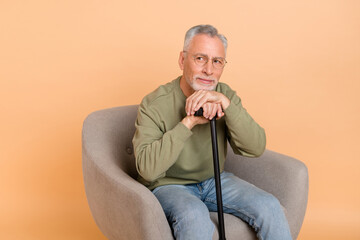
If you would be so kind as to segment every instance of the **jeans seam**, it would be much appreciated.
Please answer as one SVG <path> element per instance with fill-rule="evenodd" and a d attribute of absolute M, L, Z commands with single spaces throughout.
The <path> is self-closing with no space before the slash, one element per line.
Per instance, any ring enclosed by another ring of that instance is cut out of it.
<path fill-rule="evenodd" d="M 257 225 L 255 217 L 250 214 L 249 214 L 246 212 L 239 209 L 235 206 L 229 205 L 223 205 L 223 207 L 237 211 L 239 213 L 240 213 L 253 220 L 253 225 L 248 224 L 251 226 L 255 229 L 258 229 L 258 232 L 256 232 L 260 235 L 260 231 L 261 231 L 260 227 Z M 217 204 L 217 202 L 211 199 L 207 198 L 205 200 L 214 204 Z M 259 239 L 262 240 L 262 237 L 260 236 L 257 236 L 261 238 Z"/>
<path fill-rule="evenodd" d="M 173 234 L 175 238 L 176 233 L 180 231 L 180 229 L 179 224 L 176 224 L 174 228 L 174 225 L 172 224 L 169 225 L 173 228 Z M 170 220 L 174 221 L 172 222 L 178 222 L 178 219 L 174 218 Z"/>
<path fill-rule="evenodd" d="M 198 189 L 200 194 L 204 193 L 203 192 L 203 188 L 200 184 L 196 184 L 196 185 Z"/>

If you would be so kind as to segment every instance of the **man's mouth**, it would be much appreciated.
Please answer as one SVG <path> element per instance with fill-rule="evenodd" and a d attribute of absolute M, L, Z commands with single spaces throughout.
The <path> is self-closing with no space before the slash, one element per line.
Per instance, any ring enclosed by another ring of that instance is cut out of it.
<path fill-rule="evenodd" d="M 197 78 L 197 79 L 201 84 L 210 85 L 214 83 L 214 80 L 210 79 L 201 78 Z"/>

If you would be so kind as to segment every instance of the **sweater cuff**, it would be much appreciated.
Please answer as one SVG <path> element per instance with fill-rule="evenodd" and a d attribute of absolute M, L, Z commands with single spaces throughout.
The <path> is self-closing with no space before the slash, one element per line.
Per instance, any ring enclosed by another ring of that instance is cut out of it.
<path fill-rule="evenodd" d="M 184 142 L 193 134 L 191 130 L 190 130 L 181 122 L 180 122 L 173 128 L 174 136 L 175 136 L 180 140 Z"/>

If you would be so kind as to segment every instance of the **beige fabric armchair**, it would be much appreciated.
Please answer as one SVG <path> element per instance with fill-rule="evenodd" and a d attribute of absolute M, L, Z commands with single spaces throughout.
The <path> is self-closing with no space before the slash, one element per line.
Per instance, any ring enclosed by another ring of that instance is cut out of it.
<path fill-rule="evenodd" d="M 134 125 L 137 113 L 138 105 L 132 105 L 102 110 L 92 113 L 85 119 L 82 132 L 82 158 L 84 182 L 88 202 L 93 216 L 98 226 L 106 237 L 110 240 L 173 240 L 172 232 L 161 207 L 154 195 L 145 187 L 136 181 L 137 174 L 136 170 L 132 144 L 132 138 L 135 131 Z M 247 158 L 233 154 L 231 147 L 229 149 L 225 170 L 233 173 L 243 179 L 271 193 L 278 198 L 284 209 L 290 226 L 293 239 L 297 238 L 303 221 L 306 209 L 308 196 L 308 176 L 307 167 L 301 162 L 293 158 L 267 150 L 260 158 Z M 225 214 L 225 227 L 227 240 L 240 239 L 245 240 L 256 239 L 255 233 L 248 225 L 232 215 Z M 217 213 L 210 213 L 215 225 L 217 225 Z M 213 239 L 218 239 L 218 233 L 215 232 Z"/>

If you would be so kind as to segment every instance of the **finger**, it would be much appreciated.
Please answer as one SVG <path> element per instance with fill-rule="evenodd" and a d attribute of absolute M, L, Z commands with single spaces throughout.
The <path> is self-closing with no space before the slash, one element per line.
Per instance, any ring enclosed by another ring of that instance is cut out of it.
<path fill-rule="evenodd" d="M 218 105 L 217 108 L 217 113 L 218 119 L 219 119 L 224 116 L 224 114 L 222 110 L 221 104 L 216 104 Z"/>
<path fill-rule="evenodd" d="M 203 110 L 203 116 L 207 119 L 209 115 L 210 107 L 209 109 L 209 104 L 205 104 L 202 106 Z"/>
<path fill-rule="evenodd" d="M 212 119 L 217 115 L 218 109 L 218 104 L 212 104 L 213 107 L 211 117 L 210 115 L 210 119 Z"/>
<path fill-rule="evenodd" d="M 211 119 L 213 114 L 214 106 L 213 104 L 209 103 L 206 104 L 210 107 L 207 108 L 209 109 L 208 112 L 207 117 L 210 121 Z"/>
<path fill-rule="evenodd" d="M 192 111 L 193 107 L 193 101 L 194 95 L 197 93 L 195 92 L 186 99 L 186 106 L 185 108 L 188 115 L 193 115 Z"/>
<path fill-rule="evenodd" d="M 194 93 L 187 99 L 188 103 L 188 107 L 191 114 L 192 115 L 198 110 L 202 107 L 203 104 L 199 105 L 201 106 L 196 107 L 198 104 L 200 98 L 201 100 L 204 91 L 203 90 L 199 90 Z"/>
<path fill-rule="evenodd" d="M 192 115 L 195 113 L 192 113 L 193 105 L 193 100 L 196 93 L 197 92 L 195 92 L 186 99 L 186 104 L 185 108 L 187 115 Z"/>
<path fill-rule="evenodd" d="M 191 115 L 191 111 L 190 108 L 191 110 L 190 106 L 191 104 L 189 98 L 187 98 L 186 101 L 185 110 L 187 115 L 190 116 Z"/>
<path fill-rule="evenodd" d="M 204 90 L 200 90 L 195 93 L 197 94 L 194 94 L 192 101 L 192 106 L 194 111 L 201 109 L 199 108 L 203 106 L 205 102 L 203 102 L 199 103 L 199 102 L 203 97 L 205 93 Z"/>
<path fill-rule="evenodd" d="M 209 98 L 211 97 L 211 93 L 208 91 L 204 91 L 198 96 L 197 97 L 197 101 L 195 107 L 196 111 L 198 109 L 206 103 L 209 102 Z"/>
<path fill-rule="evenodd" d="M 217 109 L 217 105 L 215 104 L 210 103 L 206 103 L 202 106 L 203 108 L 204 109 L 205 109 L 204 117 L 210 120 L 216 115 Z"/>

